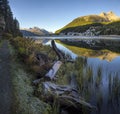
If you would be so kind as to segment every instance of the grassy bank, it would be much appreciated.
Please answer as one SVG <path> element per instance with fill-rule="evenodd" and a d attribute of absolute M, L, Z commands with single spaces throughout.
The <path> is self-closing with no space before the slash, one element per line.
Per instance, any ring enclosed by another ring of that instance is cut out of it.
<path fill-rule="evenodd" d="M 24 66 L 18 62 L 17 61 L 19 60 L 15 59 L 18 57 L 15 55 L 15 51 L 11 45 L 9 43 L 9 47 L 11 55 L 11 70 L 12 78 L 13 88 L 14 100 L 14 104 L 13 109 L 15 114 L 49 114 L 50 110 L 50 106 L 47 104 L 43 102 L 38 98 L 34 96 L 34 86 L 32 86 L 32 81 L 33 75 L 25 71 Z"/>
<path fill-rule="evenodd" d="M 12 63 L 12 67 L 13 81 L 14 90 L 15 102 L 15 110 L 14 108 L 16 114 L 48 114 L 50 108 L 48 107 L 50 106 L 40 100 L 38 99 L 40 98 L 35 97 L 34 94 L 34 89 L 32 85 L 31 87 L 31 74 L 26 73 L 22 68 L 22 66 L 16 63 L 14 63 L 13 65 Z"/>

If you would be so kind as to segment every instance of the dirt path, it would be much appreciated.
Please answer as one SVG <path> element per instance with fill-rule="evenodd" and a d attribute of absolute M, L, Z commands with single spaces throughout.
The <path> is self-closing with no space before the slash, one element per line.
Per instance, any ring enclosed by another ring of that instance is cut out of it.
<path fill-rule="evenodd" d="M 5 40 L 0 47 L 0 114 L 12 114 L 11 109 L 12 111 L 12 84 L 10 72 L 10 53 L 8 47 L 8 41 Z"/>

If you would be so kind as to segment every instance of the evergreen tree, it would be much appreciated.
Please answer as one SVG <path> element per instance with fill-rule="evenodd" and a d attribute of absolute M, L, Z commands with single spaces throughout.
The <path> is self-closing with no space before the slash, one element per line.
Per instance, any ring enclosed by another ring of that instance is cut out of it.
<path fill-rule="evenodd" d="M 5 23 L 5 32 L 10 33 L 14 36 L 21 35 L 20 32 L 19 27 L 19 23 L 16 18 L 14 20 L 13 15 L 11 9 L 9 5 L 9 4 L 8 0 L 0 0 L 0 14 L 4 17 Z"/>

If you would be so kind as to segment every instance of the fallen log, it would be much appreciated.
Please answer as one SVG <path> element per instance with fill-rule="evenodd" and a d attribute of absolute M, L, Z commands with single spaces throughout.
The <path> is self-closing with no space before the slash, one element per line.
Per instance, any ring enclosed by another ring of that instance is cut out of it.
<path fill-rule="evenodd" d="M 56 61 L 55 63 L 45 76 L 45 78 L 50 79 L 50 80 L 55 79 L 55 76 L 57 72 L 62 64 L 62 61 Z M 60 60 L 64 59 L 64 54 L 57 48 L 54 40 L 52 40 L 51 43 L 53 49 L 56 53 L 59 59 Z M 36 54 L 37 61 L 38 59 L 41 67 L 43 65 L 45 64 L 47 60 L 46 61 L 46 56 L 44 54 L 40 53 L 38 54 Z M 37 85 L 40 81 L 40 79 L 36 79 L 38 80 L 33 81 L 33 84 Z"/>
<path fill-rule="evenodd" d="M 58 57 L 58 60 L 60 60 L 64 62 L 69 62 L 74 63 L 74 60 L 71 59 L 69 55 L 69 57 L 65 55 L 62 51 L 58 49 L 56 45 L 54 40 L 52 40 L 51 43 L 53 49 L 56 53 Z"/>
<path fill-rule="evenodd" d="M 58 60 L 64 60 L 65 59 L 64 56 L 65 56 L 57 47 L 54 40 L 52 40 L 51 43 L 53 49 L 56 53 L 58 57 Z"/>
<path fill-rule="evenodd" d="M 45 76 L 45 78 L 47 78 L 51 80 L 54 79 L 57 72 L 62 64 L 62 62 L 60 61 L 59 61 L 55 62 L 55 63 L 49 71 Z"/>
<path fill-rule="evenodd" d="M 83 106 L 87 108 L 93 109 L 97 108 L 91 105 L 91 104 L 86 102 L 82 97 L 81 99 L 79 92 L 70 86 L 66 85 L 66 86 L 61 85 L 57 85 L 53 83 L 49 82 L 43 82 L 42 85 L 42 93 L 44 97 L 46 100 L 47 101 L 54 101 L 54 99 L 58 101 L 59 101 L 59 102 L 62 108 L 62 106 L 70 107 L 73 107 L 77 109 L 80 109 L 82 105 Z"/>
<path fill-rule="evenodd" d="M 54 79 L 57 72 L 62 64 L 62 61 L 65 61 L 65 57 L 63 56 L 65 56 L 57 47 L 54 40 L 52 40 L 51 43 L 53 49 L 56 53 L 58 55 L 59 61 L 57 61 L 49 71 L 45 76 L 45 78 L 47 78 L 51 80 Z M 72 62 L 74 61 L 68 60 L 66 60 Z"/>
<path fill-rule="evenodd" d="M 44 77 L 45 78 L 48 80 L 52 80 L 55 79 L 55 76 L 57 72 L 62 64 L 62 62 L 60 61 L 59 61 L 55 62 L 55 63 L 49 71 Z M 38 83 L 42 80 L 41 79 L 37 79 L 33 81 L 34 86 L 35 85 L 40 84 Z"/>
<path fill-rule="evenodd" d="M 81 109 L 81 105 L 91 109 L 95 108 L 97 108 L 91 105 L 91 104 L 86 102 L 85 100 L 81 98 L 82 99 L 75 98 L 71 96 L 65 95 L 61 95 L 63 96 L 59 96 L 60 101 L 64 104 L 63 105 L 67 104 L 66 105 L 71 107 L 72 106 L 79 109 L 80 107 Z M 65 101 L 67 102 L 64 102 Z"/>

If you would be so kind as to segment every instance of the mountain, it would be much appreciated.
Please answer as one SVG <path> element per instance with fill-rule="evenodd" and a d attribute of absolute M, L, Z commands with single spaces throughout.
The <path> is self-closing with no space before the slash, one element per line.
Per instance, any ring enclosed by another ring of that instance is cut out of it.
<path fill-rule="evenodd" d="M 41 36 L 46 35 L 52 34 L 51 33 L 44 29 L 41 29 L 37 27 L 32 27 L 34 28 L 25 29 L 27 28 L 21 29 L 21 33 L 22 31 L 23 36 L 40 36 L 43 35 Z"/>
<path fill-rule="evenodd" d="M 108 21 L 111 21 L 109 22 L 120 20 L 120 17 L 119 17 L 111 11 L 107 13 L 103 12 L 100 14 L 98 15 L 104 18 Z"/>
<path fill-rule="evenodd" d="M 25 37 L 28 36 L 26 37 L 31 36 L 39 36 L 39 35 L 26 30 L 20 30 L 24 37 L 25 35 Z"/>
<path fill-rule="evenodd" d="M 95 27 L 93 28 L 97 27 L 95 28 L 102 27 L 104 25 L 117 21 L 119 21 L 120 19 L 120 17 L 119 17 L 111 11 L 107 13 L 103 12 L 98 15 L 92 15 L 82 16 L 75 19 L 71 22 L 67 24 L 67 25 L 60 29 L 55 32 L 57 33 L 61 33 L 76 32 L 86 32 L 86 30 L 87 30 L 91 27 Z"/>

